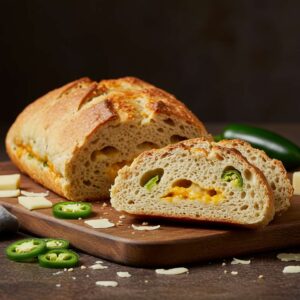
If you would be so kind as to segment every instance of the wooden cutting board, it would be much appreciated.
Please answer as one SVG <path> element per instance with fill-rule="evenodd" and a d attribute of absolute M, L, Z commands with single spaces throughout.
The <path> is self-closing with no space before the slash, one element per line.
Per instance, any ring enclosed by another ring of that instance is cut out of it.
<path fill-rule="evenodd" d="M 147 267 L 180 265 L 230 257 L 262 251 L 300 245 L 300 195 L 292 199 L 291 208 L 282 216 L 277 218 L 264 229 L 254 231 L 250 230 L 229 228 L 195 224 L 173 223 L 169 221 L 138 219 L 126 215 L 125 219 L 121 219 L 123 224 L 112 228 L 104 229 L 94 229 L 85 224 L 83 220 L 63 220 L 54 218 L 50 209 L 45 209 L 30 211 L 18 204 L 16 198 L 0 198 L 0 203 L 12 213 L 18 217 L 21 225 L 21 229 L 42 237 L 64 238 L 70 241 L 73 246 L 92 255 L 113 261 L 118 263 L 140 267 Z M 107 218 L 116 224 L 120 219 L 121 214 L 110 207 L 108 202 L 106 206 L 101 203 L 94 203 L 93 208 L 93 214 L 91 218 Z M 21 182 L 21 189 L 36 192 L 42 192 L 46 189 L 34 182 L 28 176 L 22 175 Z M 160 229 L 152 231 L 137 231 L 132 228 L 132 224 L 140 225 L 146 221 L 151 225 L 161 225 Z M 0 174 L 11 174 L 20 172 L 9 162 L 0 163 Z M 54 203 L 66 200 L 51 192 L 48 198 Z"/>

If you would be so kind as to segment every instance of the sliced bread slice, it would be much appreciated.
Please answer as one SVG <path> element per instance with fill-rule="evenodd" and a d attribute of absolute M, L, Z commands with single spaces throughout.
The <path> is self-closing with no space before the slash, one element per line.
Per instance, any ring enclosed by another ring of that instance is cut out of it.
<path fill-rule="evenodd" d="M 126 166 L 119 171 L 114 184 L 111 189 L 111 203 L 114 208 L 131 214 L 170 218 L 234 224 L 252 228 L 257 228 L 268 224 L 274 216 L 274 209 L 273 194 L 262 172 L 251 164 L 236 150 L 214 145 L 202 139 L 192 139 L 159 149 L 147 151 L 139 155 L 130 166 Z"/>
<path fill-rule="evenodd" d="M 217 144 L 223 147 L 232 148 L 237 150 L 252 164 L 261 170 L 264 174 L 269 184 L 272 189 L 274 194 L 274 198 L 275 208 L 276 214 L 280 214 L 288 209 L 290 205 L 290 200 L 293 194 L 293 188 L 289 179 L 286 171 L 281 161 L 275 159 L 271 159 L 264 151 L 254 148 L 248 143 L 244 141 L 240 140 L 223 140 Z"/>

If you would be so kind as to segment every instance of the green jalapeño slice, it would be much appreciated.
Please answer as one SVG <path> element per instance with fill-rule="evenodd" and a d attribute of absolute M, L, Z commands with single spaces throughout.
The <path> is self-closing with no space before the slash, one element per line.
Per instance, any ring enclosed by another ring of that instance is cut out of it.
<path fill-rule="evenodd" d="M 69 248 L 69 241 L 62 239 L 57 239 L 45 238 L 47 239 L 43 239 L 46 243 L 46 247 L 48 250 L 61 249 L 65 249 Z"/>
<path fill-rule="evenodd" d="M 148 191 L 151 191 L 153 187 L 157 185 L 159 181 L 160 180 L 159 175 L 156 175 L 147 182 L 146 183 L 144 186 Z"/>
<path fill-rule="evenodd" d="M 240 189 L 243 185 L 243 180 L 241 174 L 238 170 L 234 169 L 229 169 L 231 170 L 226 170 L 223 172 L 221 177 L 222 179 L 223 180 L 227 182 L 231 182 L 232 185 L 236 187 L 240 187 Z"/>
<path fill-rule="evenodd" d="M 67 219 L 72 219 L 84 218 L 89 217 L 92 211 L 92 206 L 90 203 L 82 202 L 62 202 L 55 204 L 52 209 L 53 213 L 54 216 L 58 218 Z"/>
<path fill-rule="evenodd" d="M 33 238 L 29 239 L 24 239 L 13 243 L 6 248 L 6 254 L 9 259 L 15 261 L 23 262 L 27 261 L 31 261 L 40 254 L 45 252 L 46 250 L 46 243 L 42 239 L 38 239 Z"/>
<path fill-rule="evenodd" d="M 70 250 L 64 249 L 54 249 L 56 250 L 51 250 L 48 252 L 44 254 L 38 255 L 39 265 L 46 268 L 68 268 L 76 266 L 78 263 L 79 259 L 78 255 L 74 252 Z"/>

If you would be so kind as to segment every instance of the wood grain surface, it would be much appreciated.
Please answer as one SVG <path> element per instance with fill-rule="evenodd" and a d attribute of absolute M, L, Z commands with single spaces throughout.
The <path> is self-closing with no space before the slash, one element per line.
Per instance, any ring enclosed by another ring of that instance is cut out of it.
<path fill-rule="evenodd" d="M 50 209 L 45 209 L 30 211 L 18 204 L 16 198 L 0 198 L 0 203 L 18 217 L 22 229 L 39 236 L 46 237 L 58 237 L 68 239 L 74 247 L 93 255 L 126 265 L 141 267 L 167 266 L 194 263 L 252 253 L 265 250 L 277 249 L 289 246 L 295 246 L 300 244 L 300 197 L 294 197 L 290 209 L 282 216 L 277 218 L 269 225 L 263 229 L 254 231 L 242 229 L 194 224 L 175 223 L 154 219 L 139 219 L 126 215 L 125 219 L 118 218 L 123 215 L 110 207 L 109 202 L 106 206 L 101 203 L 93 203 L 93 218 L 107 218 L 116 224 L 120 219 L 123 224 L 107 229 L 94 229 L 85 224 L 83 220 L 63 220 L 54 218 Z M 21 189 L 37 192 L 46 190 L 26 176 L 22 174 Z M 161 229 L 152 231 L 137 231 L 132 228 L 132 224 L 140 225 L 145 220 L 151 225 L 161 224 Z M 0 163 L 0 174 L 7 174 L 19 172 L 10 162 Z M 66 200 L 51 192 L 48 198 L 54 203 Z"/>

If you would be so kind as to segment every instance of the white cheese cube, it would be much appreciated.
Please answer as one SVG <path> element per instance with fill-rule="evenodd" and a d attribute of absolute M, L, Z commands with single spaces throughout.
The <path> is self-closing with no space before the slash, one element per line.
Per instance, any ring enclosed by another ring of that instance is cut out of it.
<path fill-rule="evenodd" d="M 19 188 L 20 182 L 20 174 L 13 174 L 11 175 L 0 175 L 0 190 L 15 190 Z"/>
<path fill-rule="evenodd" d="M 300 172 L 294 172 L 293 175 L 293 181 L 294 195 L 300 195 Z"/>
<path fill-rule="evenodd" d="M 19 204 L 30 210 L 40 209 L 45 208 L 51 208 L 52 206 L 52 202 L 48 200 L 44 197 L 31 197 L 19 196 L 18 199 Z"/>

